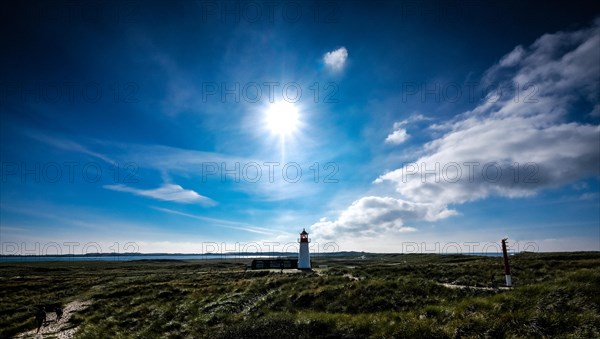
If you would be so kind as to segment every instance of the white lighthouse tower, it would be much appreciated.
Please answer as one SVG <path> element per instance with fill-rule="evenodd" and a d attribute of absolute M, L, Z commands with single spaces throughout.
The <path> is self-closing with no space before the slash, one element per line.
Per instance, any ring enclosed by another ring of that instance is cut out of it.
<path fill-rule="evenodd" d="M 309 250 L 309 244 L 310 240 L 308 238 L 308 234 L 304 228 L 301 234 L 300 232 L 300 237 L 299 242 L 300 244 L 298 260 L 298 269 L 309 270 L 311 269 L 311 264 Z"/>

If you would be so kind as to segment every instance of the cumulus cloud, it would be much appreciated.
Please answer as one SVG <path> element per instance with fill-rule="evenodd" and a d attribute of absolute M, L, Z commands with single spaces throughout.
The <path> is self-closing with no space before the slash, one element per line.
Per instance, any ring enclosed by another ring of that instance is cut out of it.
<path fill-rule="evenodd" d="M 341 71 L 344 67 L 348 56 L 348 51 L 344 46 L 338 49 L 330 52 L 325 53 L 323 57 L 323 62 L 325 63 L 326 67 L 335 72 Z"/>
<path fill-rule="evenodd" d="M 367 196 L 359 199 L 353 202 L 352 205 L 342 212 L 337 220 L 331 221 L 323 218 L 318 222 L 312 225 L 311 229 L 314 236 L 326 239 L 341 238 L 345 235 L 350 235 L 353 237 L 365 237 L 372 236 L 386 231 L 405 232 L 413 232 L 417 229 L 405 225 L 405 220 L 410 220 L 423 219 L 433 221 L 438 219 L 451 211 L 441 211 L 437 209 L 440 207 L 429 204 L 414 203 L 390 197 Z"/>
<path fill-rule="evenodd" d="M 190 204 L 194 203 L 198 203 L 206 206 L 215 205 L 215 202 L 209 198 L 201 195 L 192 190 L 188 190 L 179 185 L 171 184 L 164 184 L 160 187 L 155 189 L 139 189 L 120 184 L 114 185 L 105 185 L 104 188 L 116 191 L 131 193 L 135 195 L 147 197 L 159 200 Z"/>
<path fill-rule="evenodd" d="M 388 231 L 392 229 L 401 230 L 406 220 L 416 219 L 432 221 L 448 217 L 458 213 L 448 207 L 493 196 L 514 198 L 532 196 L 544 188 L 557 187 L 599 174 L 600 160 L 600 126 L 569 120 L 576 116 L 585 116 L 589 110 L 580 112 L 585 105 L 595 108 L 598 104 L 600 69 L 600 19 L 592 27 L 572 32 L 562 32 L 544 35 L 527 48 L 517 47 L 487 71 L 483 81 L 521 86 L 528 95 L 514 93 L 484 100 L 481 104 L 444 124 L 435 126 L 442 136 L 424 145 L 417 160 L 378 177 L 374 183 L 390 183 L 401 198 L 364 197 L 358 200 L 341 213 L 336 221 L 321 220 L 313 225 L 313 232 L 327 236 L 347 230 L 366 229 L 359 234 L 367 236 Z M 393 126 L 399 131 L 402 124 Z"/>
<path fill-rule="evenodd" d="M 394 123 L 393 128 L 393 132 L 388 135 L 385 140 L 385 143 L 393 144 L 397 145 L 402 143 L 407 140 L 410 136 L 404 126 L 408 125 L 408 124 L 430 119 L 421 114 L 413 114 L 408 118 L 404 120 Z"/>
<path fill-rule="evenodd" d="M 407 129 L 399 128 L 397 129 L 396 129 L 390 134 L 386 137 L 385 142 L 388 143 L 397 145 L 402 143 L 408 139 L 409 135 L 406 130 Z"/>

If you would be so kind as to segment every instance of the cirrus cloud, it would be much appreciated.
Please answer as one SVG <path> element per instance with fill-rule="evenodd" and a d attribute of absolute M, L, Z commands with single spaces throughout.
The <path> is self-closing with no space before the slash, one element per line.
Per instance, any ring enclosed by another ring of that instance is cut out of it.
<path fill-rule="evenodd" d="M 216 202 L 209 198 L 201 195 L 194 191 L 185 189 L 182 186 L 174 184 L 164 184 L 160 187 L 155 189 L 139 189 L 120 184 L 114 185 L 105 185 L 104 188 L 115 191 L 132 193 L 132 194 L 164 201 L 169 201 L 188 204 L 197 203 L 207 206 L 211 206 L 216 204 Z"/>

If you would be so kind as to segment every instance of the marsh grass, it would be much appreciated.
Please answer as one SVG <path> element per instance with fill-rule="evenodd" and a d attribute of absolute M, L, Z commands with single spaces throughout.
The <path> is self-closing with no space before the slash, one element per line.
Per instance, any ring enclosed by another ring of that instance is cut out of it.
<path fill-rule="evenodd" d="M 508 291 L 472 288 L 446 288 L 442 282 L 477 287 L 490 287 L 503 281 L 501 258 L 448 255 L 369 255 L 367 259 L 350 258 L 318 259 L 315 264 L 325 264 L 330 268 L 310 273 L 287 274 L 265 271 L 245 271 L 247 260 L 100 262 L 0 263 L 0 337 L 6 337 L 34 328 L 32 313 L 33 307 L 63 304 L 73 300 L 91 300 L 93 305 L 72 317 L 72 326 L 79 326 L 78 338 L 97 338 L 99 334 L 125 338 L 213 337 L 218 338 L 278 338 L 282 336 L 304 338 L 424 337 L 430 338 L 541 337 L 600 337 L 599 295 L 600 279 L 600 253 L 558 253 L 542 254 L 526 253 L 511 257 L 516 288 Z"/>

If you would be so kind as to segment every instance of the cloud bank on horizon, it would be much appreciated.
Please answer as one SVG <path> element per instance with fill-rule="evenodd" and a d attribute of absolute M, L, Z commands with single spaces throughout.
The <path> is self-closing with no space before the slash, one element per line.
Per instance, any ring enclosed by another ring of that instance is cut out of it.
<path fill-rule="evenodd" d="M 593 116 L 598 114 L 598 103 L 600 63 L 600 18 L 590 27 L 575 31 L 564 31 L 543 35 L 529 47 L 517 46 L 486 71 L 483 82 L 501 84 L 500 88 L 509 88 L 512 83 L 522 87 L 509 96 L 496 96 L 492 92 L 482 103 L 446 122 L 431 125 L 429 129 L 444 134 L 422 146 L 422 155 L 410 163 L 378 176 L 374 185 L 392 184 L 398 196 L 368 196 L 357 199 L 334 220 L 323 218 L 311 226 L 314 236 L 333 239 L 351 235 L 355 237 L 366 237 L 397 232 L 413 232 L 417 230 L 409 224 L 418 220 L 434 221 L 458 215 L 456 206 L 494 196 L 513 198 L 529 197 L 544 189 L 558 187 L 597 175 L 600 167 L 600 126 L 570 121 L 569 117 L 582 101 L 593 104 L 594 109 L 583 114 Z M 393 132 L 387 136 L 384 142 L 399 145 L 409 137 L 403 123 L 394 123 Z M 535 98 L 527 97 L 535 92 Z"/>

